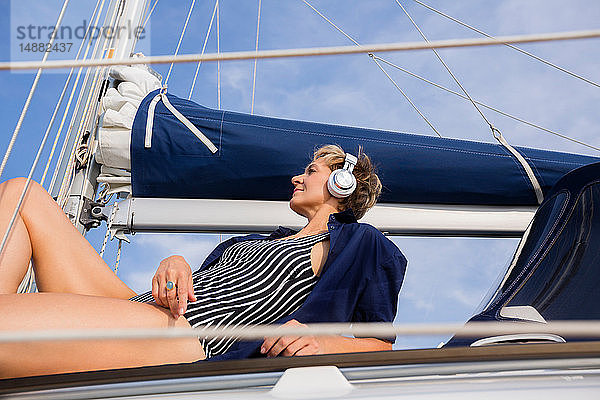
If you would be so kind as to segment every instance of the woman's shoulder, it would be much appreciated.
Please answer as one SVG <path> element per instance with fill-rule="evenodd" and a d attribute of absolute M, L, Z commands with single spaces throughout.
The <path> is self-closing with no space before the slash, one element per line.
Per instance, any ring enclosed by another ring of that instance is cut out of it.
<path fill-rule="evenodd" d="M 381 231 L 377 228 L 372 225 L 367 223 L 362 223 L 360 222 L 355 224 L 357 232 L 361 234 L 363 240 L 368 240 L 372 241 L 373 245 L 382 250 L 387 254 L 387 257 L 396 257 L 401 259 L 405 259 L 405 258 L 401 251 L 394 242 L 393 242 Z"/>
<path fill-rule="evenodd" d="M 372 236 L 375 239 L 380 240 L 384 240 L 389 241 L 389 239 L 377 228 L 370 224 L 362 222 L 357 222 L 355 225 L 354 223 L 356 231 L 366 235 Z"/>

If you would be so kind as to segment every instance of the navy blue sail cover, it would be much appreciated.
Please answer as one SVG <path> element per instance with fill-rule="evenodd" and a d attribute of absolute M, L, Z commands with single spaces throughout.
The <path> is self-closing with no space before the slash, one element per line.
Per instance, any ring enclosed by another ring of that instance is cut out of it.
<path fill-rule="evenodd" d="M 218 151 L 214 154 L 160 102 L 156 106 L 150 148 L 144 147 L 149 103 L 158 91 L 151 93 L 142 101 L 135 118 L 132 134 L 131 153 L 133 195 L 138 197 L 199 198 L 269 200 L 288 200 L 292 195 L 291 177 L 302 172 L 317 147 L 327 144 L 339 144 L 345 151 L 356 154 L 360 145 L 376 164 L 384 187 L 381 202 L 396 203 L 507 205 L 537 205 L 536 196 L 523 168 L 505 148 L 496 144 L 478 142 L 275 118 L 211 109 L 169 94 L 170 102 L 216 145 Z M 567 172 L 600 159 L 588 156 L 526 148 L 517 148 L 531 165 L 545 193 Z"/>

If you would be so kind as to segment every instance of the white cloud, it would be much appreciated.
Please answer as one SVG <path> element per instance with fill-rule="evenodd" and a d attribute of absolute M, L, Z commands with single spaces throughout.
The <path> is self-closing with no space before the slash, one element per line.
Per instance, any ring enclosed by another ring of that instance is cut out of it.
<path fill-rule="evenodd" d="M 171 255 L 176 254 L 184 256 L 190 264 L 199 264 L 218 243 L 218 235 L 198 234 L 140 234 L 135 243 L 139 246 L 139 251 L 143 251 L 158 254 L 166 254 Z"/>
<path fill-rule="evenodd" d="M 431 321 L 431 316 L 445 313 L 444 320 L 459 321 L 468 318 L 485 294 L 498 274 L 507 266 L 517 241 L 513 239 L 436 238 L 393 238 L 394 243 L 401 249 L 409 261 L 404 285 L 400 294 L 400 311 L 397 319 L 402 322 L 413 321 Z"/>
<path fill-rule="evenodd" d="M 403 288 L 400 293 L 398 313 L 396 319 L 396 323 L 413 323 L 458 322 L 465 321 L 472 316 L 475 310 L 499 274 L 505 270 L 517 244 L 516 239 L 435 238 L 412 238 L 396 237 L 392 239 L 409 260 Z M 441 341 L 448 340 L 448 335 L 419 337 L 400 337 L 395 345 L 396 349 L 405 348 L 434 347 Z"/>
<path fill-rule="evenodd" d="M 133 238 L 132 243 L 124 245 L 119 271 L 119 275 L 124 282 L 137 292 L 150 290 L 151 279 L 162 260 L 172 255 L 182 255 L 194 271 L 198 268 L 207 256 L 219 242 L 219 235 L 199 234 L 138 234 Z"/>

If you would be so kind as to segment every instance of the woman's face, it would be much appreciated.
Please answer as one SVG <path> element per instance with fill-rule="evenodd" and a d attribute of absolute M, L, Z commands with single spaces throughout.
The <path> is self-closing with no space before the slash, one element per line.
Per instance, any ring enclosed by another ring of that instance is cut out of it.
<path fill-rule="evenodd" d="M 308 217 L 325 204 L 330 204 L 337 208 L 339 201 L 328 192 L 327 183 L 331 171 L 322 159 L 318 159 L 309 164 L 306 168 L 303 174 L 295 176 L 291 180 L 293 187 L 293 193 L 290 202 L 290 206 L 292 210 L 301 215 Z"/>

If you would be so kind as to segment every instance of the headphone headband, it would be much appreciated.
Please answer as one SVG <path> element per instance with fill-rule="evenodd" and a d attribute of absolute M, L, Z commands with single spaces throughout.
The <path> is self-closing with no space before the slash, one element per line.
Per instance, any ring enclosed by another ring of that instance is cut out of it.
<path fill-rule="evenodd" d="M 342 169 L 348 170 L 351 174 L 357 162 L 357 157 L 349 153 L 346 153 L 345 161 L 344 165 Z"/>

